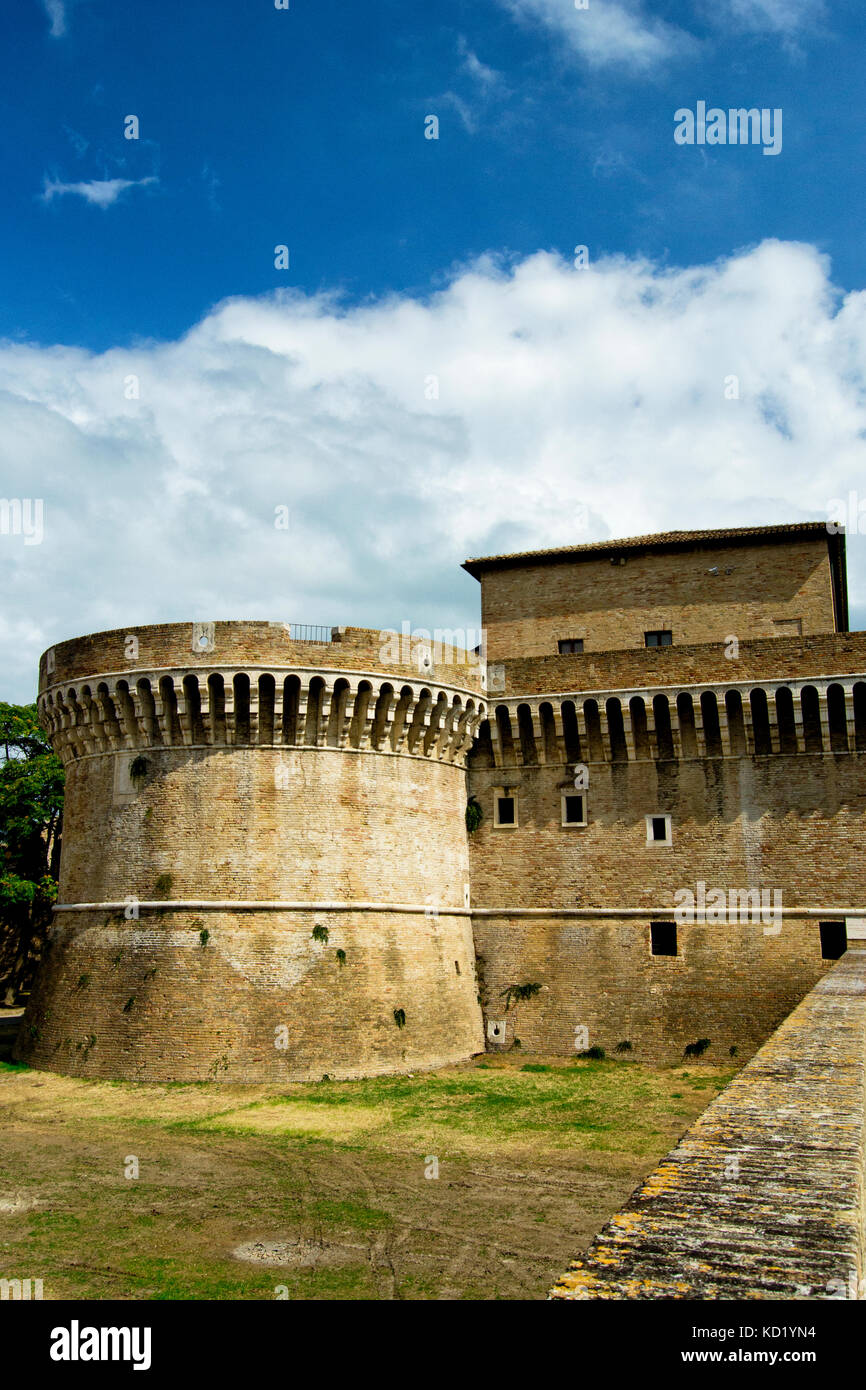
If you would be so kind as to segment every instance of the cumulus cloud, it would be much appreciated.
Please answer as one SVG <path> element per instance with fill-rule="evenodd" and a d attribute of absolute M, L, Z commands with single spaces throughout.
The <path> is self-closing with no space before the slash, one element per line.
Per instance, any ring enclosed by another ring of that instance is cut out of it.
<path fill-rule="evenodd" d="M 226 300 L 178 341 L 89 353 L 72 347 L 0 344 L 0 496 L 44 499 L 44 540 L 27 546 L 23 535 L 0 534 L 0 657 L 5 699 L 32 695 L 39 650 L 64 637 L 143 622 L 257 617 L 280 621 L 464 628 L 478 625 L 478 589 L 458 565 L 468 556 L 679 528 L 759 524 L 826 518 L 828 502 L 858 488 L 866 501 L 866 293 L 837 294 L 825 259 L 811 246 L 772 241 L 709 266 L 665 270 L 645 261 L 611 258 L 581 271 L 555 254 L 539 253 L 513 265 L 489 256 L 455 273 L 447 287 L 425 299 L 394 295 L 352 307 L 326 295 L 283 294 Z M 857 536 L 848 539 L 852 598 L 866 603 L 866 573 Z M 278 507 L 289 508 L 289 530 L 274 526 Z"/>
<path fill-rule="evenodd" d="M 578 10 L 569 0 L 498 0 L 518 20 L 545 26 L 557 38 L 564 40 L 571 52 L 593 68 L 621 68 L 640 74 L 647 74 L 675 59 L 693 55 L 699 46 L 694 37 L 681 28 L 651 15 L 642 0 L 591 0 L 587 8 Z"/>
<path fill-rule="evenodd" d="M 44 201 L 51 201 L 54 197 L 69 194 L 80 196 L 90 203 L 103 208 L 113 205 L 128 188 L 143 187 L 159 181 L 154 175 L 137 180 L 130 180 L 118 178 L 107 180 L 95 180 L 67 183 L 45 179 L 42 197 Z"/>

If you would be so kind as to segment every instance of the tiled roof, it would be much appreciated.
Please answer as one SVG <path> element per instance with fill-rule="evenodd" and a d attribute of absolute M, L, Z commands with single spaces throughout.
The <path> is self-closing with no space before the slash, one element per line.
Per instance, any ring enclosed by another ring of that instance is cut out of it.
<path fill-rule="evenodd" d="M 578 559 L 636 549 L 659 550 L 697 546 L 712 543 L 721 545 L 780 538 L 790 535 L 828 533 L 825 521 L 814 521 L 768 526 L 708 530 L 676 531 L 620 539 L 616 538 L 579 545 L 536 550 L 468 559 L 462 567 L 477 578 L 483 570 L 530 561 L 546 562 L 551 560 L 571 558 Z"/>

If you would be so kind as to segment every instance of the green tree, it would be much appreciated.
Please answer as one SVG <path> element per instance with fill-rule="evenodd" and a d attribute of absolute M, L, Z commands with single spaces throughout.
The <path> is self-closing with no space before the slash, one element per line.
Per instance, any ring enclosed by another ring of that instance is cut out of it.
<path fill-rule="evenodd" d="M 38 725 L 36 705 L 18 706 L 0 702 L 0 1003 L 13 1004 L 31 982 L 50 921 L 52 903 L 56 901 L 61 839 L 64 777 L 61 764 Z"/>

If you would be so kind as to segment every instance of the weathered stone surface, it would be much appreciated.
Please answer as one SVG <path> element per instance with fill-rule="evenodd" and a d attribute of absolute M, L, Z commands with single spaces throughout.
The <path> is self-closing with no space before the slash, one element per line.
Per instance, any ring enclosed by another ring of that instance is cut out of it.
<path fill-rule="evenodd" d="M 551 1292 L 557 1299 L 839 1299 L 866 1296 L 864 1249 L 864 1181 L 866 1177 L 866 950 L 857 949 L 842 957 L 714 1102 Z"/>
<path fill-rule="evenodd" d="M 413 678 L 394 667 L 351 669 L 372 656 L 372 638 L 327 647 L 344 665 L 316 669 L 305 644 L 306 665 L 248 672 L 245 660 L 280 655 L 286 634 L 267 625 L 216 624 L 210 661 L 165 670 L 160 661 L 191 660 L 192 624 L 133 631 L 139 654 L 152 664 L 100 675 L 123 655 L 119 634 L 103 634 L 55 649 L 53 681 L 42 690 L 39 709 L 66 767 L 67 787 L 59 904 L 48 955 L 27 1011 L 15 1054 L 33 1064 L 83 1075 L 145 1079 L 269 1081 L 347 1077 L 437 1066 L 465 1059 L 484 1047 L 468 904 L 465 756 L 484 706 L 475 688 Z M 445 665 L 447 679 L 471 669 Z"/>
<path fill-rule="evenodd" d="M 815 527 L 811 532 L 735 543 L 709 540 L 673 551 L 648 544 L 642 551 L 623 548 L 620 556 L 576 553 L 556 563 L 552 556 L 542 561 L 529 555 L 513 564 L 473 562 L 482 578 L 482 623 L 488 634 L 488 657 L 491 662 L 556 653 L 558 639 L 583 638 L 586 652 L 643 648 L 646 630 L 672 629 L 675 645 L 724 644 L 729 635 L 757 638 L 781 636 L 793 621 L 803 634 L 833 631 L 835 624 L 829 539 L 825 528 Z"/>

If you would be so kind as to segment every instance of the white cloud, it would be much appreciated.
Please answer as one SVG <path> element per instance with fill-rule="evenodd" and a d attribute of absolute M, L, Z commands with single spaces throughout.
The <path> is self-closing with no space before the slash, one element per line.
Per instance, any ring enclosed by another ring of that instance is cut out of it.
<path fill-rule="evenodd" d="M 449 90 L 441 95 L 438 100 L 450 106 L 455 110 L 468 133 L 473 134 L 478 130 L 479 113 L 473 106 L 456 93 Z"/>
<path fill-rule="evenodd" d="M 717 23 L 723 27 L 731 27 L 735 33 L 744 29 L 757 33 L 774 33 L 789 36 L 797 30 L 813 26 L 827 14 L 823 0 L 711 0 L 712 12 Z"/>
<path fill-rule="evenodd" d="M 144 622 L 254 617 L 305 622 L 470 627 L 479 623 L 477 586 L 458 566 L 466 556 L 670 529 L 824 519 L 828 501 L 856 488 L 866 500 L 866 294 L 837 295 L 825 260 L 810 246 L 771 241 L 710 266 L 673 270 L 616 257 L 582 271 L 546 252 L 508 268 L 490 257 L 457 273 L 448 287 L 424 300 L 396 296 L 346 309 L 334 298 L 297 295 L 227 300 L 180 340 L 92 354 L 75 348 L 0 344 L 0 497 L 44 500 L 44 541 L 27 547 L 21 536 L 0 535 L 0 641 L 1 699 L 32 695 L 39 650 L 62 637 Z M 849 537 L 849 581 L 866 619 L 866 573 L 862 537 Z M 290 507 L 291 530 L 275 530 L 275 507 Z M 725 400 L 725 378 L 739 377 L 740 400 Z"/>
<path fill-rule="evenodd" d="M 42 0 L 45 11 L 51 23 L 50 34 L 55 37 L 60 37 L 66 34 L 66 9 L 65 0 Z"/>
<path fill-rule="evenodd" d="M 684 30 L 649 14 L 642 0 L 591 0 L 587 8 L 577 10 L 571 0 L 499 0 L 518 20 L 545 25 L 555 36 L 565 40 L 572 52 L 594 68 L 618 67 L 646 75 L 673 59 L 690 56 L 698 49 L 697 41 Z"/>
<path fill-rule="evenodd" d="M 483 63 L 469 46 L 464 36 L 460 35 L 458 39 L 458 52 L 461 58 L 461 69 L 484 89 L 490 89 L 497 86 L 501 81 L 501 74 Z"/>
<path fill-rule="evenodd" d="M 44 201 L 51 201 L 54 197 L 69 194 L 81 196 L 88 202 L 103 208 L 111 206 L 128 188 L 143 187 L 159 181 L 154 175 L 138 180 L 117 179 L 105 180 L 95 180 L 67 183 L 45 179 L 42 197 Z"/>
<path fill-rule="evenodd" d="M 468 79 L 464 86 L 463 94 L 450 90 L 440 94 L 431 104 L 443 103 L 455 110 L 468 134 L 475 134 L 486 118 L 494 100 L 501 101 L 511 95 L 500 73 L 480 61 L 463 36 L 459 35 L 457 41 L 457 50 L 460 60 L 458 75 Z M 471 93 L 465 90 L 471 83 Z"/>

